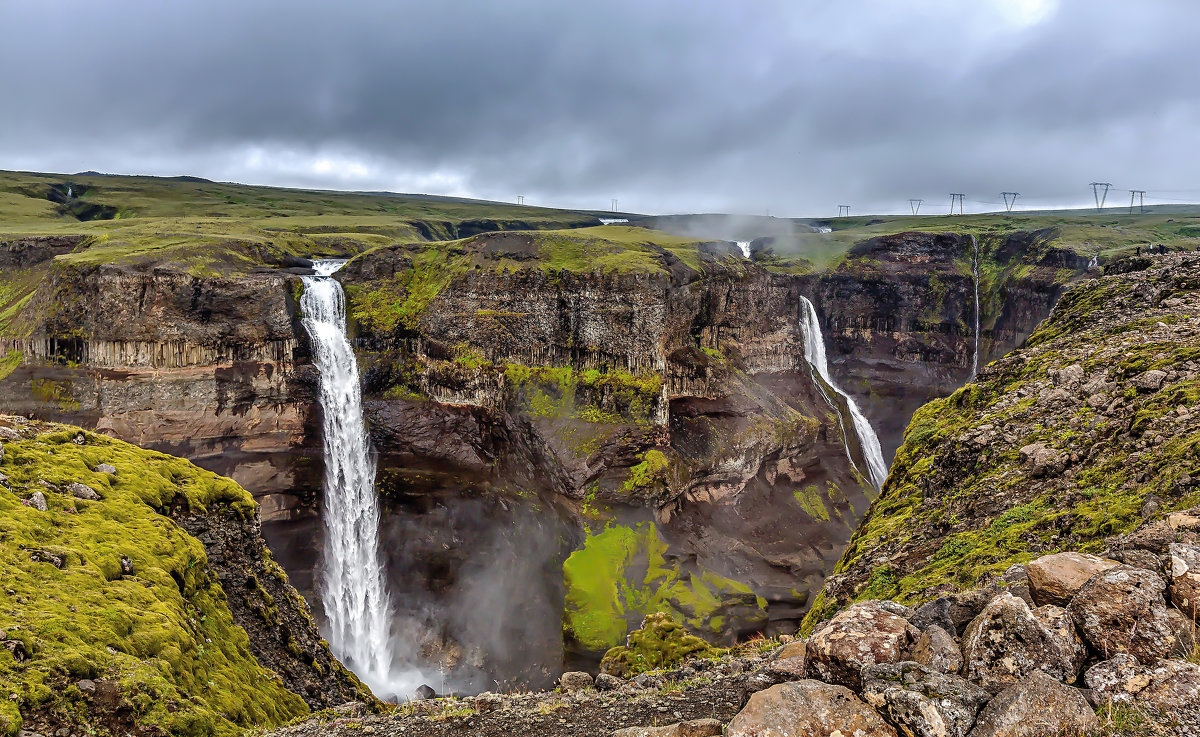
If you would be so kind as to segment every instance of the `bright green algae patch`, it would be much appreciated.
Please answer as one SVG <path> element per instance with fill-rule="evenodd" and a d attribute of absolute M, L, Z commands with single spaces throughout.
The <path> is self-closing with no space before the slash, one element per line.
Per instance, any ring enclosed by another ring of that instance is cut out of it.
<path fill-rule="evenodd" d="M 513 402 L 532 417 L 542 419 L 575 419 L 598 424 L 631 424 L 648 428 L 653 422 L 653 415 L 663 384 L 661 376 L 650 372 L 635 374 L 623 371 L 576 370 L 570 367 L 531 367 L 508 362 L 504 367 L 505 382 Z"/>
<path fill-rule="evenodd" d="M 728 600 L 757 601 L 748 586 L 703 569 L 688 573 L 667 558 L 667 545 L 653 523 L 645 522 L 632 526 L 611 524 L 597 534 L 589 533 L 582 549 L 571 554 L 563 565 L 566 594 L 564 629 L 578 644 L 594 652 L 604 651 L 623 642 L 628 631 L 647 615 L 664 612 L 701 634 L 718 635 L 725 622 L 715 614 Z M 758 609 L 765 609 L 765 602 L 757 598 Z"/>
<path fill-rule="evenodd" d="M 688 658 L 716 658 L 728 653 L 726 649 L 714 647 L 704 640 L 688 632 L 686 628 L 665 613 L 656 613 L 646 617 L 640 628 L 630 633 L 625 644 L 611 649 L 604 656 L 600 667 L 603 672 L 627 678 L 642 672 L 673 666 Z"/>
<path fill-rule="evenodd" d="M 235 625 L 222 588 L 208 565 L 204 547 L 161 512 L 182 502 L 194 513 L 226 508 L 250 520 L 255 507 L 248 493 L 230 480 L 202 470 L 188 462 L 91 433 L 64 429 L 5 443 L 0 472 L 9 478 L 0 488 L 0 629 L 22 644 L 23 660 L 7 648 L 0 648 L 0 734 L 16 735 L 22 724 L 21 710 L 60 709 L 88 723 L 88 703 L 75 685 L 80 679 L 113 680 L 136 723 L 176 735 L 233 735 L 245 727 L 278 725 L 308 712 L 306 704 L 256 661 L 244 630 Z M 72 482 L 85 483 L 101 496 L 96 502 L 53 491 Z M 50 509 L 44 513 L 22 503 L 37 490 L 45 495 Z M 115 475 L 93 471 L 101 463 L 116 467 Z M 122 556 L 130 561 L 132 573 L 122 573 Z"/>

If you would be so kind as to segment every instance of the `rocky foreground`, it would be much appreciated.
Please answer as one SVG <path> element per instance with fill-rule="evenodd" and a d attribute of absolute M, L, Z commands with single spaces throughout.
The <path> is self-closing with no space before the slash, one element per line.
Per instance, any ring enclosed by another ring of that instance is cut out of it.
<path fill-rule="evenodd" d="M 1200 658 L 1194 624 L 1200 609 L 1200 507 L 1145 525 L 1131 534 L 1110 539 L 1111 552 L 1136 553 L 1144 567 L 1121 563 L 1109 556 L 1070 552 L 1051 554 L 1011 568 L 982 588 L 938 597 L 916 608 L 885 600 L 859 601 L 816 628 L 811 637 L 756 641 L 718 657 L 695 658 L 623 679 L 604 671 L 629 669 L 607 658 L 599 676 L 568 672 L 555 692 L 436 699 L 406 704 L 389 714 L 368 715 L 362 707 L 346 706 L 272 733 L 276 737 L 323 735 L 512 735 L 646 737 L 738 737 L 854 735 L 858 737 L 1054 737 L 1061 735 L 1200 735 Z M 664 619 L 648 618 L 646 628 L 662 628 Z M 671 650 L 660 637 L 657 653 Z M 630 634 L 631 647 L 642 631 Z"/>

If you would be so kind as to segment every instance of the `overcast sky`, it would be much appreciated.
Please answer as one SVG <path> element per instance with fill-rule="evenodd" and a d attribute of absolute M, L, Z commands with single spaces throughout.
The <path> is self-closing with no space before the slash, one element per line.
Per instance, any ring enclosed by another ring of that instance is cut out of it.
<path fill-rule="evenodd" d="M 1200 3 L 1193 0 L 550 0 L 367 0 L 356 2 L 217 0 L 0 0 L 0 169 L 194 175 L 248 183 L 452 194 L 570 207 L 605 208 L 617 197 L 620 208 L 643 212 L 715 211 L 827 216 L 845 202 L 857 213 L 908 211 L 908 197 L 923 197 L 930 212 L 946 211 L 951 191 L 967 193 L 967 211 L 998 208 L 1001 189 L 1022 192 L 1025 207 L 1089 203 L 1091 180 L 1110 181 L 1126 203 L 1130 187 L 1150 191 L 1148 202 L 1200 199 Z"/>

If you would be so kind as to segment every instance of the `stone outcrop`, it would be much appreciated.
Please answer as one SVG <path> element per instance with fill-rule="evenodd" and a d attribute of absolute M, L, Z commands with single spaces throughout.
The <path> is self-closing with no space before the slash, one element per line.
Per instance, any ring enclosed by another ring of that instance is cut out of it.
<path fill-rule="evenodd" d="M 983 709 L 970 733 L 971 737 L 1056 737 L 1062 733 L 1081 732 L 1098 728 L 1101 724 L 1080 691 L 1067 686 L 1037 670 L 1023 683 L 1011 686 L 1002 692 Z"/>
<path fill-rule="evenodd" d="M 1063 552 L 1040 557 L 1026 565 L 1032 595 L 1035 602 L 1041 605 L 1049 604 L 1066 605 L 1079 590 L 1094 574 L 1117 565 L 1116 561 L 1106 560 L 1097 556 L 1072 552 Z"/>
<path fill-rule="evenodd" d="M 994 693 L 1026 679 L 1035 671 L 1042 671 L 1065 683 L 1074 683 L 1086 657 L 1086 651 L 1066 611 L 1051 604 L 1031 611 L 1024 601 L 1006 593 L 995 597 L 967 628 L 963 636 L 964 673 L 968 679 Z"/>
<path fill-rule="evenodd" d="M 897 732 L 847 688 L 811 680 L 804 680 L 777 685 L 753 695 L 747 704 L 729 724 L 724 737 L 758 737 L 762 735 L 783 734 L 799 737 L 823 737 L 837 733 L 867 737 L 896 737 Z"/>
<path fill-rule="evenodd" d="M 903 734 L 915 737 L 964 737 L 975 722 L 977 713 L 992 697 L 988 692 L 956 675 L 939 672 L 914 662 L 866 666 L 863 670 L 863 699 L 878 710 L 889 722 L 898 726 Z"/>
<path fill-rule="evenodd" d="M 1106 657 L 1124 652 L 1133 655 L 1143 662 L 1150 662 L 1170 655 L 1175 649 L 1178 641 L 1163 597 L 1166 587 L 1160 575 L 1153 572 L 1122 565 L 1098 573 L 1090 579 L 1071 600 L 1068 609 L 1079 631 L 1093 649 Z"/>
<path fill-rule="evenodd" d="M 864 667 L 881 663 L 895 663 L 905 659 L 918 638 L 917 632 L 905 618 L 891 612 L 879 602 L 868 601 L 858 603 L 836 616 L 812 635 L 807 644 L 807 672 L 813 677 L 823 681 L 848 686 L 858 690 L 861 686 L 861 674 Z"/>

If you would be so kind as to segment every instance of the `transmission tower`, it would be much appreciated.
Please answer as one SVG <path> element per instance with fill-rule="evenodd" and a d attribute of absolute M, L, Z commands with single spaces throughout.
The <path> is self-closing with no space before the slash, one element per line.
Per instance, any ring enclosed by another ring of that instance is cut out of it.
<path fill-rule="evenodd" d="M 1016 192 L 1002 192 L 1001 194 L 1004 201 L 1006 212 L 1010 212 L 1015 204 L 1016 201 L 1020 194 Z"/>
<path fill-rule="evenodd" d="M 617 213 L 617 207 L 618 201 L 616 198 L 612 198 L 614 199 L 611 199 L 611 211 L 615 213 L 616 211 Z"/>
<path fill-rule="evenodd" d="M 518 195 L 517 198 L 517 204 L 519 205 L 523 205 L 524 203 L 524 196 L 522 195 Z"/>
<path fill-rule="evenodd" d="M 1134 201 L 1136 195 L 1139 201 L 1139 213 L 1145 213 L 1144 204 L 1144 196 L 1146 192 L 1143 190 L 1129 190 L 1131 195 L 1129 210 L 1129 214 L 1133 215 Z"/>
<path fill-rule="evenodd" d="M 913 215 L 918 214 L 920 207 L 924 200 L 922 199 L 911 198 L 913 199 L 909 199 L 910 207 Z"/>
<path fill-rule="evenodd" d="M 846 216 L 846 217 L 850 216 L 850 205 L 846 204 L 847 205 L 839 205 L 839 210 L 838 215 L 839 217 Z"/>
<path fill-rule="evenodd" d="M 1093 182 L 1089 184 L 1093 190 L 1094 197 L 1098 213 L 1102 210 L 1106 199 L 1107 194 L 1112 185 L 1105 182 Z M 1103 190 L 1099 190 L 1102 186 Z"/>
<path fill-rule="evenodd" d="M 952 216 L 954 213 L 955 204 L 957 203 L 959 210 L 959 215 L 963 214 L 963 206 L 965 194 L 961 193 L 950 193 L 951 198 L 950 213 Z"/>

